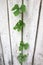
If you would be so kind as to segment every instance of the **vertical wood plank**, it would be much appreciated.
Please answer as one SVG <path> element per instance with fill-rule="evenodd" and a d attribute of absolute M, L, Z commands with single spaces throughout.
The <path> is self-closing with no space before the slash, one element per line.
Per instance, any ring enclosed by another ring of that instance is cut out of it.
<path fill-rule="evenodd" d="M 2 46 L 1 37 L 1 33 L 0 35 L 0 65 L 4 65 L 3 58 L 3 54 L 4 56 Z"/>
<path fill-rule="evenodd" d="M 9 36 L 8 25 L 7 12 L 7 7 L 6 0 L 0 0 L 0 29 L 1 37 L 3 48 L 4 54 L 5 64 L 8 65 L 9 60 L 11 60 L 10 57 L 11 59 L 10 51 L 10 47 Z"/>
<path fill-rule="evenodd" d="M 34 61 L 34 65 L 43 65 L 43 0 L 42 1 L 42 7 L 41 12 L 40 21 L 38 33 L 37 43 L 35 55 Z"/>
<path fill-rule="evenodd" d="M 11 61 L 9 61 L 9 65 L 13 65 L 13 59 L 12 48 L 11 39 L 10 28 L 10 24 L 9 20 L 10 22 L 9 17 L 9 11 L 8 0 L 6 0 L 7 6 L 7 13 L 8 21 L 8 25 L 9 35 L 10 45 L 11 57 Z"/>
<path fill-rule="evenodd" d="M 25 14 L 24 15 L 24 21 L 26 25 L 26 28 L 25 26 L 23 33 L 24 31 L 23 38 L 24 41 L 29 43 L 30 47 L 29 48 L 25 53 L 29 52 L 28 53 L 28 58 L 26 62 L 25 61 L 24 65 L 29 65 L 27 64 L 32 65 L 32 59 L 34 50 L 35 40 L 36 32 L 37 26 L 38 14 L 39 10 L 40 0 L 24 0 L 25 5 L 26 3 L 27 9 L 27 10 Z"/>
<path fill-rule="evenodd" d="M 10 25 L 10 29 L 11 37 L 11 41 L 12 45 L 11 43 L 12 47 L 13 59 L 14 64 L 19 65 L 19 63 L 17 59 L 18 53 L 19 53 L 18 48 L 19 44 L 21 40 L 21 32 L 20 32 L 13 30 L 13 28 L 15 25 L 19 20 L 20 18 L 21 20 L 21 15 L 20 15 L 16 17 L 14 16 L 11 10 L 12 8 L 15 4 L 19 4 L 19 7 L 21 5 L 22 1 L 20 0 L 8 0 L 9 12 L 9 18 L 10 22 L 9 20 Z"/>
<path fill-rule="evenodd" d="M 34 50 L 33 55 L 32 61 L 32 65 L 34 64 L 34 57 L 36 49 L 37 41 L 38 32 L 40 20 L 41 10 L 42 4 L 42 0 L 40 0 L 39 12 L 38 15 L 37 27 L 36 31 L 35 42 Z"/>

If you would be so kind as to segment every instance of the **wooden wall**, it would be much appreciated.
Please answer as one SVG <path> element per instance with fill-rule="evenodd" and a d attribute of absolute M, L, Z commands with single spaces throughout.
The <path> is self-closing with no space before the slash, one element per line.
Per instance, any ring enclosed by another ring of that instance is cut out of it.
<path fill-rule="evenodd" d="M 25 4 L 27 8 L 26 13 L 24 13 L 24 17 L 23 18 L 26 25 L 24 29 L 23 30 L 23 41 L 28 42 L 30 44 L 30 48 L 24 53 L 28 53 L 29 55 L 26 62 L 22 64 L 25 65 L 43 65 L 43 0 L 24 0 L 24 4 Z M 0 57 L 2 60 L 1 59 L 2 63 L 0 61 L 0 65 L 5 65 L 3 64 L 7 65 L 11 65 L 11 61 L 13 60 L 13 64 L 16 65 L 20 65 L 17 59 L 17 56 L 19 52 L 18 49 L 19 43 L 21 40 L 21 35 L 22 37 L 21 32 L 16 32 L 18 31 L 13 30 L 13 26 L 16 24 L 19 19 L 21 19 L 21 15 L 20 15 L 16 17 L 14 16 L 11 10 L 11 8 L 12 8 L 14 4 L 18 4 L 21 5 L 22 4 L 22 0 L 0 0 L 0 50 L 1 48 L 0 53 Z"/>

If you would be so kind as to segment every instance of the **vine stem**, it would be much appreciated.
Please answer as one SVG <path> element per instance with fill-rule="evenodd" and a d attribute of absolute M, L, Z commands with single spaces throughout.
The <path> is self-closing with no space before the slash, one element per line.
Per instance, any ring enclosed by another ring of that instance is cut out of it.
<path fill-rule="evenodd" d="M 23 28 L 22 26 L 21 35 L 21 40 L 23 43 Z M 23 11 L 21 15 L 22 22 L 23 24 Z M 24 1 L 22 0 L 22 4 L 24 4 Z M 23 50 L 21 52 L 23 55 Z M 23 65 L 23 63 L 20 64 Z"/>

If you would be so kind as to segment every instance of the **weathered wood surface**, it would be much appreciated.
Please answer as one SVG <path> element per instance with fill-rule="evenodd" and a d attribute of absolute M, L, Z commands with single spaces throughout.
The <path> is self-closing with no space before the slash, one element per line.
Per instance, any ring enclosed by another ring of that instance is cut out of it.
<path fill-rule="evenodd" d="M 27 61 L 24 65 L 27 65 L 25 64 L 29 65 L 28 64 L 31 65 L 32 65 L 33 55 L 35 43 L 35 40 L 37 27 L 38 20 L 37 22 L 38 18 L 38 15 L 40 3 L 40 0 L 24 0 L 24 4 L 25 3 L 27 7 L 27 11 L 25 15 L 24 13 L 24 21 L 26 25 L 26 27 L 24 29 L 24 34 L 23 38 L 24 36 L 24 41 L 28 42 L 30 45 L 29 51 L 28 49 L 27 51 L 29 55 Z M 36 4 L 37 4 L 37 5 L 36 6 Z"/>
<path fill-rule="evenodd" d="M 34 60 L 34 65 L 43 65 L 43 0 L 42 1 L 42 7 L 41 12 L 40 21 L 38 33 L 37 42 L 36 50 Z"/>
<path fill-rule="evenodd" d="M 10 60 L 10 54 L 11 56 L 10 51 L 10 45 L 9 34 L 8 27 L 8 23 L 7 10 L 7 4 L 6 0 L 0 0 L 0 31 L 1 37 L 3 48 L 4 56 L 5 64 L 8 65 L 8 61 Z"/>
<path fill-rule="evenodd" d="M 2 54 L 2 50 L 1 39 L 1 35 L 0 37 L 0 65 L 3 65 L 3 61 Z"/>
<path fill-rule="evenodd" d="M 8 0 L 8 4 L 9 14 L 9 19 L 10 29 L 11 39 L 12 51 L 13 57 L 13 61 L 14 65 L 17 64 L 15 65 L 19 65 L 19 63 L 17 59 L 17 56 L 19 52 L 18 50 L 18 46 L 21 40 L 21 32 L 16 32 L 18 31 L 13 30 L 13 28 L 15 25 L 19 20 L 20 18 L 21 20 L 21 15 L 20 15 L 16 17 L 14 16 L 11 10 L 14 5 L 14 4 L 18 4 L 21 5 L 21 0 L 20 1 L 18 0 Z"/>
<path fill-rule="evenodd" d="M 18 4 L 21 5 L 22 4 L 22 0 L 0 0 L 0 27 L 1 39 L 3 47 L 4 56 L 5 62 L 6 65 L 8 65 L 9 60 L 11 63 L 12 59 L 13 59 L 13 61 L 14 65 L 17 64 L 15 65 L 20 65 L 17 59 L 17 56 L 19 52 L 18 49 L 19 43 L 21 40 L 21 32 L 16 32 L 18 31 L 13 30 L 13 26 L 17 23 L 20 18 L 21 20 L 21 15 L 20 15 L 16 17 L 14 16 L 11 10 L 11 8 L 12 8 L 14 4 Z M 26 25 L 24 29 L 23 30 L 23 41 L 28 42 L 30 44 L 30 48 L 26 51 L 24 51 L 24 53 L 28 53 L 29 55 L 27 60 L 24 64 L 23 62 L 23 65 L 32 65 L 33 55 L 35 43 L 36 35 L 37 26 L 38 20 L 39 11 L 40 1 L 42 0 L 24 0 L 24 4 L 25 4 L 27 8 L 26 13 L 25 12 L 23 17 L 25 18 L 23 18 Z M 40 22 L 38 34 L 37 43 L 36 42 L 37 46 L 36 44 L 36 50 L 34 58 L 34 65 L 43 65 L 43 57 L 42 59 L 43 53 L 42 54 L 43 49 L 42 51 L 43 47 L 41 46 L 43 46 L 42 42 L 43 42 L 42 38 L 43 40 L 43 30 L 42 29 L 43 25 L 43 21 L 42 23 L 43 19 L 43 3 L 42 5 L 41 15 L 40 18 Z M 40 59 L 41 62 L 39 62 Z M 12 57 L 13 55 L 13 58 Z"/>

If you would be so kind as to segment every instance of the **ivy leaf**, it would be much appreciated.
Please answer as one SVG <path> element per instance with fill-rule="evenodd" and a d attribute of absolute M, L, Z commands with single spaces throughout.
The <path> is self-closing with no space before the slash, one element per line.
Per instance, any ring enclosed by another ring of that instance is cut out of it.
<path fill-rule="evenodd" d="M 23 49 L 23 47 L 21 45 L 19 48 L 19 51 L 22 51 Z"/>
<path fill-rule="evenodd" d="M 22 20 L 18 20 L 20 21 L 15 25 L 13 29 L 19 31 L 23 30 L 22 29 L 25 25 L 25 24 Z"/>
<path fill-rule="evenodd" d="M 27 55 L 23 55 L 23 62 L 27 59 Z"/>
<path fill-rule="evenodd" d="M 17 3 L 15 6 L 14 4 L 14 7 L 12 9 L 14 15 L 17 16 L 20 14 L 19 7 Z"/>
<path fill-rule="evenodd" d="M 20 63 L 22 63 L 22 59 L 23 55 L 24 54 L 20 53 L 17 58 Z"/>
<path fill-rule="evenodd" d="M 17 10 L 15 9 L 19 9 L 19 7 L 17 3 L 15 6 L 14 4 L 14 8 L 13 6 L 12 11 Z"/>
<path fill-rule="evenodd" d="M 29 46 L 29 44 L 28 43 L 24 43 L 23 41 L 20 42 L 19 51 L 22 51 L 23 49 L 27 50 Z"/>
<path fill-rule="evenodd" d="M 20 63 L 22 63 L 26 60 L 27 56 L 27 55 L 24 54 L 24 55 L 21 53 L 20 53 L 17 58 Z"/>
<path fill-rule="evenodd" d="M 19 51 L 22 51 L 24 46 L 24 45 L 23 41 L 20 42 Z"/>
<path fill-rule="evenodd" d="M 18 11 L 20 10 L 16 10 L 16 11 L 12 13 L 16 16 L 18 16 L 20 12 Z"/>
<path fill-rule="evenodd" d="M 25 44 L 24 45 L 24 49 L 27 50 L 29 46 L 29 44 L 27 43 Z"/>
<path fill-rule="evenodd" d="M 23 5 L 21 5 L 20 10 L 21 12 L 25 12 L 26 11 L 26 7 L 23 3 Z"/>
<path fill-rule="evenodd" d="M 14 4 L 14 7 L 12 9 L 14 15 L 17 16 L 21 13 L 26 11 L 26 7 L 23 3 L 19 9 L 19 7 L 17 3 L 15 6 Z"/>
<path fill-rule="evenodd" d="M 24 46 L 24 42 L 22 40 L 20 43 L 21 46 Z"/>

